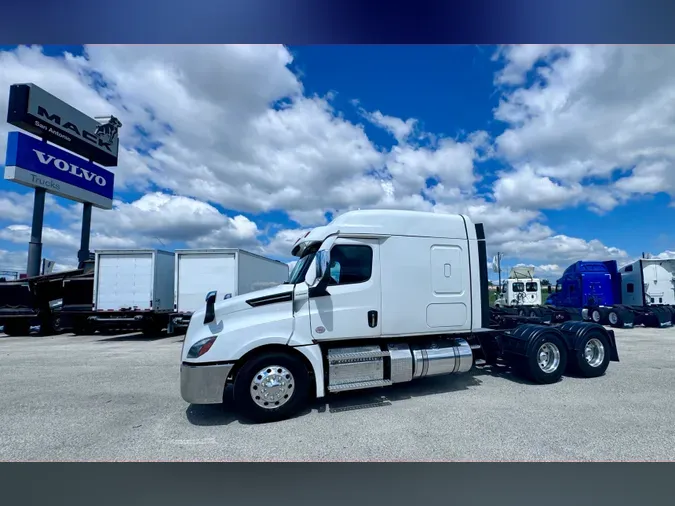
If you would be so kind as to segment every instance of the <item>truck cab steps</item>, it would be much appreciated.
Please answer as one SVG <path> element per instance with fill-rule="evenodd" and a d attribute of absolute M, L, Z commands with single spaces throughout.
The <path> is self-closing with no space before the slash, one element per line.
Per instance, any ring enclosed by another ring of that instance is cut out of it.
<path fill-rule="evenodd" d="M 371 388 L 376 387 L 383 387 L 392 385 L 394 383 L 390 380 L 386 379 L 379 380 L 375 380 L 356 382 L 344 384 L 332 385 L 328 385 L 328 391 L 332 393 L 337 392 Z"/>

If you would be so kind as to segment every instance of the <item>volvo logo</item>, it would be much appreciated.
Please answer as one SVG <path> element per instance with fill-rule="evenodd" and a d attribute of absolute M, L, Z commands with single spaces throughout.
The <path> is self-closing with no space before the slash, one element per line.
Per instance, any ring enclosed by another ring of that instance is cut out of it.
<path fill-rule="evenodd" d="M 98 185 L 102 187 L 106 186 L 107 182 L 103 177 L 83 168 L 73 164 L 71 164 L 66 161 L 47 154 L 36 149 L 32 149 L 36 154 L 39 161 L 45 165 L 52 165 L 62 172 L 67 172 L 75 176 L 89 181 L 93 181 Z"/>

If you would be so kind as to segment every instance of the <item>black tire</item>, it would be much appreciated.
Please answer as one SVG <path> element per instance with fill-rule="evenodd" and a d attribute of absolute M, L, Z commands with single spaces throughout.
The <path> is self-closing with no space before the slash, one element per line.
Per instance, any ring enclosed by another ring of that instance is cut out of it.
<path fill-rule="evenodd" d="M 247 361 L 237 373 L 234 382 L 234 401 L 237 408 L 243 416 L 253 422 L 264 423 L 278 421 L 292 417 L 305 407 L 309 396 L 310 376 L 306 366 L 301 359 L 288 353 L 278 352 L 269 352 L 257 356 Z M 251 392 L 253 382 L 259 372 L 266 370 L 271 371 L 272 367 L 284 368 L 290 373 L 291 377 L 285 380 L 292 380 L 286 383 L 283 392 L 287 392 L 287 400 L 278 399 L 277 403 L 282 402 L 278 407 L 264 407 L 257 404 Z"/>
<path fill-rule="evenodd" d="M 569 360 L 570 371 L 581 377 L 590 378 L 602 376 L 607 370 L 610 360 L 610 347 L 608 339 L 604 335 L 599 332 L 593 332 L 586 336 L 579 344 L 579 349 L 573 352 L 573 356 Z M 591 343 L 601 348 L 595 352 L 599 352 L 601 356 L 595 355 L 590 358 L 592 362 L 595 361 L 594 365 L 588 361 L 586 354 L 586 348 L 590 341 L 598 341 L 599 343 Z"/>
<path fill-rule="evenodd" d="M 52 317 L 51 326 L 53 333 L 58 335 L 59 334 L 63 333 L 63 328 L 61 322 L 61 317 L 57 315 L 56 315 Z"/>
<path fill-rule="evenodd" d="M 589 315 L 590 321 L 597 324 L 601 324 L 602 320 L 602 314 L 599 308 L 595 308 L 593 309 L 589 309 Z"/>
<path fill-rule="evenodd" d="M 4 328 L 4 333 L 9 336 L 13 337 L 17 337 L 28 336 L 30 333 L 30 322 L 26 321 L 19 320 L 15 321 L 9 321 L 5 323 Z"/>
<path fill-rule="evenodd" d="M 623 328 L 624 324 L 624 321 L 622 317 L 622 312 L 616 309 L 611 309 L 608 313 L 608 320 L 611 327 L 616 328 Z"/>
<path fill-rule="evenodd" d="M 558 382 L 561 378 L 566 370 L 568 358 L 568 353 L 566 345 L 559 337 L 552 333 L 547 333 L 535 339 L 530 354 L 522 360 L 516 370 L 523 376 L 535 383 L 544 384 L 550 384 Z M 557 349 L 557 367 L 551 370 L 544 370 L 539 364 L 539 351 L 547 345 L 554 353 Z"/>

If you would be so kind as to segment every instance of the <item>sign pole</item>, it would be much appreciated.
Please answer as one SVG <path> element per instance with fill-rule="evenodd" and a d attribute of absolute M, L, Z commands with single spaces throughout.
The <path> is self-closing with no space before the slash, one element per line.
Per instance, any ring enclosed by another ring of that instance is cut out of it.
<path fill-rule="evenodd" d="M 45 189 L 36 187 L 34 193 L 34 200 L 31 235 L 29 245 L 27 267 L 27 277 L 39 276 L 40 270 L 40 265 L 42 254 L 42 235 L 44 216 L 45 197 L 46 193 Z"/>
<path fill-rule="evenodd" d="M 84 203 L 83 206 L 82 223 L 81 234 L 80 249 L 78 253 L 79 268 L 84 268 L 84 264 L 89 258 L 90 231 L 91 227 L 92 203 Z"/>

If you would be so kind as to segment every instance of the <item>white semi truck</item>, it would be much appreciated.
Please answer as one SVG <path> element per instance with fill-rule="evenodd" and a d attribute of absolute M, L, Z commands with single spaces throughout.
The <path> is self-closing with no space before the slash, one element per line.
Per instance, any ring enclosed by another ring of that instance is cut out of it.
<path fill-rule="evenodd" d="M 513 308 L 517 309 L 519 314 L 525 315 L 528 306 L 539 306 L 542 304 L 541 283 L 540 279 L 534 277 L 534 269 L 527 267 L 512 268 L 508 279 L 503 281 L 501 285 L 498 289 L 499 296 L 494 303 L 494 308 Z"/>
<path fill-rule="evenodd" d="M 603 375 L 610 361 L 619 361 L 614 332 L 592 322 L 568 321 L 561 324 L 533 323 L 530 319 L 507 314 L 490 319 L 486 244 L 482 224 L 473 224 L 467 216 L 392 210 L 361 210 L 344 213 L 327 225 L 313 229 L 295 243 L 291 254 L 299 258 L 286 284 L 224 300 L 213 291 L 207 295 L 204 307 L 193 314 L 183 344 L 180 370 L 182 399 L 193 404 L 222 404 L 226 386 L 232 384 L 235 404 L 244 416 L 255 422 L 273 421 L 293 416 L 311 400 L 331 393 L 392 385 L 430 376 L 468 372 L 476 365 L 504 363 L 535 383 L 548 384 L 558 381 L 566 370 L 587 378 Z"/>

